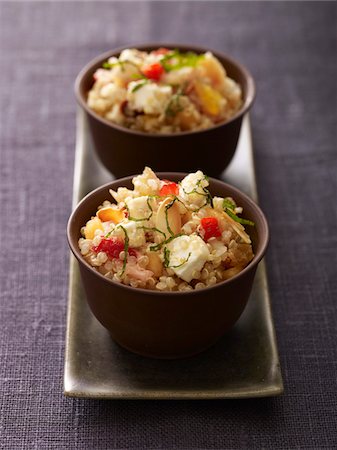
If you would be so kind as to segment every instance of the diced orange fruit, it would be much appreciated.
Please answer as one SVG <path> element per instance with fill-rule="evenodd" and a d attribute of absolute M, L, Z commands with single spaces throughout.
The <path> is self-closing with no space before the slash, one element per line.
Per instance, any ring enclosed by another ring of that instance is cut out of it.
<path fill-rule="evenodd" d="M 220 113 L 220 107 L 222 98 L 223 98 L 219 92 L 210 86 L 201 82 L 197 80 L 195 82 L 195 89 L 200 101 L 201 105 L 205 112 L 211 115 L 216 116 Z"/>
<path fill-rule="evenodd" d="M 100 209 L 97 213 L 97 217 L 103 222 L 109 221 L 113 221 L 115 224 L 121 222 L 124 218 L 125 217 L 123 211 L 109 207 L 108 207 Z"/>
<path fill-rule="evenodd" d="M 103 231 L 103 226 L 101 221 L 98 217 L 94 217 L 88 221 L 84 229 L 84 235 L 86 239 L 90 239 L 92 240 L 95 236 L 95 231 L 98 229 Z"/>

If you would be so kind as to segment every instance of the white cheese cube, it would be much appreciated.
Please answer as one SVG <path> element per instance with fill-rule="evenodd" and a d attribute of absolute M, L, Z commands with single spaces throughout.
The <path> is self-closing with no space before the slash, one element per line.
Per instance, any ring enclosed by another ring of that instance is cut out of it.
<path fill-rule="evenodd" d="M 201 170 L 199 170 L 196 172 L 188 175 L 181 181 L 179 189 L 179 195 L 183 200 L 187 202 L 193 207 L 200 207 L 206 203 L 206 194 L 203 188 L 206 188 L 209 184 L 206 177 Z"/>
<path fill-rule="evenodd" d="M 130 62 L 139 66 L 143 63 L 144 55 L 144 53 L 136 49 L 124 49 L 121 53 L 119 57 L 120 62 L 121 61 L 130 61 Z"/>
<path fill-rule="evenodd" d="M 114 232 L 114 236 L 119 237 L 124 240 L 125 236 L 124 230 L 121 228 L 123 227 L 125 230 L 129 239 L 129 247 L 139 247 L 145 244 L 146 241 L 144 229 L 139 228 L 139 223 L 134 221 L 124 221 L 120 223 L 121 226 L 116 226 Z"/>
<path fill-rule="evenodd" d="M 133 178 L 132 182 L 134 186 L 134 190 L 139 196 L 151 194 L 157 194 L 161 186 L 161 182 L 152 169 L 146 166 L 143 171 L 143 173 Z"/>
<path fill-rule="evenodd" d="M 139 111 L 143 111 L 147 114 L 159 115 L 164 112 L 172 95 L 172 86 L 160 86 L 155 83 L 149 82 L 144 82 L 144 80 L 139 81 L 133 81 L 129 83 L 127 93 L 127 99 L 129 102 L 129 107 L 134 110 Z"/>
<path fill-rule="evenodd" d="M 173 70 L 164 74 L 162 78 L 163 82 L 168 84 L 177 85 L 182 84 L 188 81 L 192 78 L 194 70 L 192 67 L 184 67 L 182 68 L 177 70 Z"/>
<path fill-rule="evenodd" d="M 145 221 L 152 215 L 151 212 L 152 212 L 149 206 L 149 203 L 151 206 L 151 200 L 152 199 L 147 196 L 136 197 L 138 198 L 129 199 L 126 201 L 126 205 L 129 213 L 129 217 L 137 220 L 144 219 Z"/>
<path fill-rule="evenodd" d="M 210 254 L 208 247 L 204 241 L 197 235 L 184 235 L 176 238 L 166 245 L 169 252 L 169 265 L 176 274 L 180 278 L 189 283 L 193 278 L 194 271 L 201 271 Z"/>
<path fill-rule="evenodd" d="M 125 100 L 126 96 L 126 91 L 125 89 L 118 86 L 114 83 L 110 82 L 110 83 L 104 85 L 100 90 L 100 95 L 104 98 L 111 100 L 112 103 L 118 102 L 120 103 Z"/>

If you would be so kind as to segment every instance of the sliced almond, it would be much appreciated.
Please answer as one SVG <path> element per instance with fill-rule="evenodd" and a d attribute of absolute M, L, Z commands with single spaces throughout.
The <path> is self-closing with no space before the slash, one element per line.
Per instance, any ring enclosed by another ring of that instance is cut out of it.
<path fill-rule="evenodd" d="M 244 227 L 233 219 L 225 212 L 223 212 L 223 217 L 227 222 L 231 224 L 232 227 L 236 232 L 242 239 L 245 243 L 250 244 L 251 242 L 251 240 L 249 236 L 245 231 Z"/>
<path fill-rule="evenodd" d="M 103 222 L 109 221 L 113 221 L 115 224 L 120 222 L 124 219 L 124 215 L 123 211 L 117 209 L 113 209 L 112 207 L 101 208 L 97 213 L 97 217 Z"/>
<path fill-rule="evenodd" d="M 179 207 L 177 202 L 172 203 L 173 199 L 169 197 L 163 200 L 158 209 L 156 217 L 156 227 L 165 234 L 166 238 L 170 237 L 169 236 L 178 234 L 181 230 L 181 217 Z"/>
<path fill-rule="evenodd" d="M 182 222 L 183 225 L 192 219 L 192 213 L 191 211 L 187 211 L 187 212 L 183 214 L 181 218 Z"/>
<path fill-rule="evenodd" d="M 150 251 L 147 254 L 149 260 L 148 264 L 146 268 L 151 271 L 153 272 L 154 276 L 158 278 L 162 275 L 163 271 L 163 264 L 160 257 L 157 253 Z"/>

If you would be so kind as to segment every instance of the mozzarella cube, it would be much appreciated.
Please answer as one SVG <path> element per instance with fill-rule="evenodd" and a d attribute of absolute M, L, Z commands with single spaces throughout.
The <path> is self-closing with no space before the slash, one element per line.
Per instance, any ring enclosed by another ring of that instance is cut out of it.
<path fill-rule="evenodd" d="M 139 81 L 133 81 L 128 84 L 127 99 L 129 102 L 129 107 L 134 110 L 138 111 L 142 111 L 146 114 L 160 115 L 164 112 L 172 95 L 172 86 L 160 86 L 154 83 L 148 82 L 144 82 L 144 79 Z"/>
<path fill-rule="evenodd" d="M 207 244 L 202 239 L 202 238 L 196 235 L 182 235 L 172 240 L 171 242 L 167 244 L 167 248 L 169 251 L 169 266 L 175 273 L 179 277 L 189 283 L 193 278 L 195 271 L 201 271 L 205 263 L 210 258 L 210 253 Z"/>
<path fill-rule="evenodd" d="M 125 100 L 126 96 L 126 91 L 125 89 L 118 86 L 114 83 L 110 82 L 110 83 L 104 85 L 100 90 L 100 95 L 104 98 L 111 100 L 111 102 L 116 103 L 114 102 L 119 102 L 119 103 Z"/>
<path fill-rule="evenodd" d="M 121 53 L 119 57 L 120 62 L 121 61 L 129 61 L 134 64 L 138 66 L 140 66 L 143 62 L 144 57 L 144 53 L 136 49 L 124 49 Z"/>
<path fill-rule="evenodd" d="M 161 181 L 152 170 L 151 168 L 145 167 L 142 174 L 138 175 L 133 178 L 132 182 L 134 186 L 134 192 L 139 196 L 151 194 L 157 194 L 160 189 L 161 185 Z"/>
<path fill-rule="evenodd" d="M 114 229 L 114 236 L 119 237 L 122 239 L 125 239 L 125 234 L 122 228 L 123 227 L 125 230 L 129 239 L 129 247 L 140 247 L 146 243 L 145 233 L 143 229 L 139 227 L 138 223 L 134 221 L 126 221 L 119 224 L 122 226 L 118 226 Z"/>
<path fill-rule="evenodd" d="M 197 172 L 189 174 L 181 181 L 179 189 L 179 196 L 184 200 L 189 203 L 194 207 L 198 208 L 206 203 L 206 194 L 203 188 L 206 188 L 209 184 L 206 177 L 202 171 L 198 170 Z"/>
<path fill-rule="evenodd" d="M 147 196 L 142 196 L 137 198 L 129 199 L 126 201 L 126 205 L 129 213 L 129 217 L 134 219 L 137 219 L 137 221 L 141 219 L 147 220 L 147 219 L 151 214 L 151 210 L 148 203 L 152 200 Z"/>

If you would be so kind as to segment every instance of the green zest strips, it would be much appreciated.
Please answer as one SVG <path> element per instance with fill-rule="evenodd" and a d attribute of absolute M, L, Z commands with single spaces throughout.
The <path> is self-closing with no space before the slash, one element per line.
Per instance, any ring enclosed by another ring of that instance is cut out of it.
<path fill-rule="evenodd" d="M 224 208 L 226 213 L 235 221 L 243 225 L 246 225 L 255 226 L 255 224 L 254 222 L 247 219 L 244 219 L 237 216 L 232 210 L 228 208 Z"/>
<path fill-rule="evenodd" d="M 160 63 L 163 67 L 166 72 L 171 72 L 169 71 L 177 70 L 184 67 L 195 67 L 200 60 L 204 58 L 204 55 L 199 55 L 193 52 L 189 52 L 181 53 L 177 48 L 175 50 L 166 54 L 160 61 Z"/>

